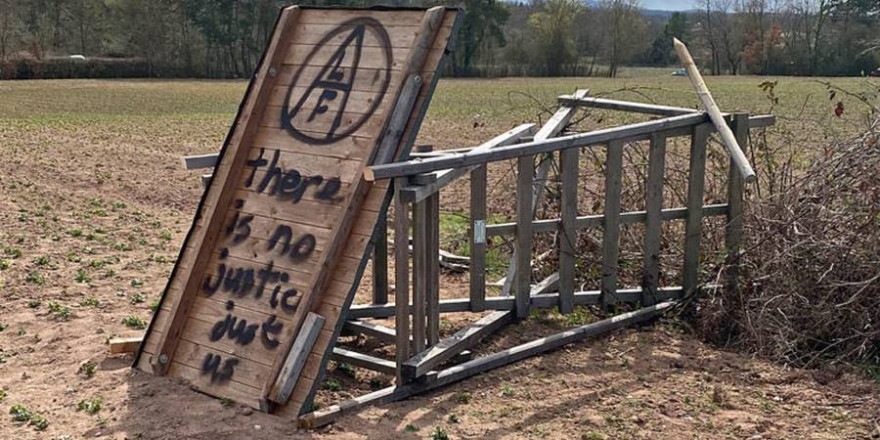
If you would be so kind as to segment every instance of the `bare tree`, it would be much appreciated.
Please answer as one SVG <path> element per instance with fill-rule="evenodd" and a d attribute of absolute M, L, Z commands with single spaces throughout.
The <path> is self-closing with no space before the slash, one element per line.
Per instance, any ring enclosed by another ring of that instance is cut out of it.
<path fill-rule="evenodd" d="M 643 17 L 639 11 L 639 0 L 602 0 L 599 4 L 599 12 L 603 18 L 602 23 L 604 25 L 602 31 L 607 34 L 609 40 L 605 51 L 609 69 L 609 77 L 616 77 L 620 65 L 630 59 L 640 48 L 640 44 L 645 45 L 650 43 L 641 38 L 639 30 L 644 27 Z"/>

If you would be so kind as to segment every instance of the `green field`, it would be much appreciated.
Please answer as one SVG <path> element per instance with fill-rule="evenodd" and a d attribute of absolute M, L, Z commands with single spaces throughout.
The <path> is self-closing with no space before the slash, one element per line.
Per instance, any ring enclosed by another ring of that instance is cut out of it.
<path fill-rule="evenodd" d="M 237 431 L 225 438 L 249 438 L 256 421 L 278 435 L 289 435 L 290 422 L 259 414 L 236 418 L 234 410 L 177 384 L 130 373 L 128 359 L 108 356 L 106 343 L 110 337 L 141 335 L 164 288 L 202 192 L 198 171 L 183 170 L 180 156 L 218 151 L 247 85 L 244 81 L 73 80 L 0 82 L 0 342 L 0 387 L 4 411 L 16 404 L 47 419 L 46 434 L 60 439 L 74 434 L 97 438 L 107 425 L 133 439 L 152 432 L 194 432 L 193 437 L 218 438 L 222 423 L 235 423 Z M 475 145 L 523 122 L 544 122 L 555 108 L 555 96 L 588 87 L 593 95 L 694 107 L 698 103 L 686 79 L 664 76 L 612 79 L 593 78 L 441 80 L 418 140 L 443 149 Z M 798 168 L 835 140 L 862 131 L 867 107 L 841 91 L 832 100 L 825 85 L 808 78 L 719 77 L 708 81 L 723 110 L 777 114 L 779 124 L 767 132 L 766 144 L 755 156 L 758 173 L 772 173 L 773 151 L 798 152 Z M 580 388 L 589 392 L 569 402 L 579 410 L 590 407 L 581 401 L 596 401 L 595 411 L 633 416 L 643 410 L 620 401 L 614 388 L 590 392 L 601 383 L 617 383 L 594 376 L 592 350 L 582 350 L 567 364 L 590 369 L 554 384 L 535 376 L 535 364 L 523 363 L 511 377 L 523 377 L 537 395 L 556 395 L 556 400 L 529 399 L 512 413 L 510 397 L 497 397 L 501 376 L 487 375 L 459 386 L 481 387 L 465 417 L 479 427 L 500 420 L 510 425 L 529 416 L 531 410 L 549 417 L 542 426 L 557 426 L 570 418 L 559 397 Z M 645 375 L 632 373 L 615 361 L 606 365 L 608 374 L 623 375 L 634 387 L 625 393 L 646 391 L 645 380 L 660 388 L 669 377 L 694 377 L 670 368 L 667 358 L 638 354 Z M 467 203 L 464 180 L 444 193 L 444 232 L 450 249 L 465 252 L 462 236 L 468 225 L 458 214 Z M 659 402 L 663 396 L 691 392 L 684 404 L 667 403 L 695 422 L 705 438 L 718 438 L 716 426 L 693 417 L 691 403 L 709 399 L 701 386 L 673 384 L 653 391 Z M 498 183 L 512 176 L 510 164 L 500 163 L 491 168 L 490 210 L 497 220 L 508 217 L 513 202 L 509 189 Z M 582 131 L 646 118 L 601 111 L 583 117 L 576 128 Z M 443 297 L 464 296 L 466 275 L 444 277 Z M 16 423 L 12 417 L 1 417 L 0 430 L 28 439 L 34 428 Z M 864 79 L 833 79 L 835 87 L 861 94 L 871 87 Z M 861 416 L 843 427 L 833 421 L 821 426 L 822 431 L 866 430 L 867 419 Z M 499 245 L 490 250 L 491 275 L 500 277 L 507 259 Z M 110 408 L 91 417 L 78 409 L 78 402 L 99 398 Z M 599 418 L 597 424 L 626 439 L 629 427 Z M 807 404 L 775 419 L 786 421 L 821 405 Z M 370 391 L 369 378 L 345 383 L 360 393 Z M 381 419 L 398 427 L 383 428 L 382 435 L 406 426 L 400 416 Z M 792 422 L 812 432 L 817 415 L 810 413 L 809 418 Z M 767 80 L 778 81 L 773 99 L 759 85 Z M 758 397 L 738 399 L 741 408 L 759 408 Z M 440 403 L 418 400 L 403 405 L 439 408 Z M 723 185 L 708 178 L 707 191 L 723 192 Z M 584 158 L 593 178 L 602 168 Z M 832 111 L 840 100 L 846 111 L 838 118 Z M 620 262 L 641 260 L 625 250 Z M 535 409 L 538 400 L 551 404 L 550 410 Z M 616 359 L 624 354 L 599 354 L 600 359 Z M 165 408 L 172 400 L 186 411 Z M 718 418 L 715 423 L 729 427 L 736 423 Z M 583 209 L 594 213 L 597 205 L 582 203 Z M 704 370 L 703 353 L 695 371 Z M 370 283 L 364 283 L 360 293 L 365 297 Z M 727 164 L 723 153 L 712 160 Z M 736 358 L 723 365 L 746 363 Z M 634 345 L 634 353 L 650 352 Z"/>

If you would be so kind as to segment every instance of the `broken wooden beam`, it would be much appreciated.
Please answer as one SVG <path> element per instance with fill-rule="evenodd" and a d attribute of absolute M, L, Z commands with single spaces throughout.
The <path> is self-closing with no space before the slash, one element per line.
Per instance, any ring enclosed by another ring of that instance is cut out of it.
<path fill-rule="evenodd" d="M 366 354 L 338 347 L 334 347 L 330 357 L 330 359 L 338 362 L 350 364 L 359 367 L 386 374 L 393 376 L 396 374 L 396 362 L 387 360 Z"/>

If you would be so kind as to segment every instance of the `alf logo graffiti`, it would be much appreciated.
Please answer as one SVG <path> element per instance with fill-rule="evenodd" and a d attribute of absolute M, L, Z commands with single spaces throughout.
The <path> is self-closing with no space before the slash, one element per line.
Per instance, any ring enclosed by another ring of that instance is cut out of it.
<path fill-rule="evenodd" d="M 281 117 L 282 126 L 296 139 L 309 144 L 325 145 L 333 143 L 352 134 L 368 120 L 382 101 L 390 83 L 392 56 L 390 39 L 384 27 L 375 19 L 362 17 L 347 21 L 324 36 L 308 55 L 295 75 L 288 91 Z M 357 112 L 346 112 L 353 95 L 361 105 Z M 362 61 L 369 59 L 369 67 L 361 67 Z M 302 84 L 309 85 L 302 91 Z"/>

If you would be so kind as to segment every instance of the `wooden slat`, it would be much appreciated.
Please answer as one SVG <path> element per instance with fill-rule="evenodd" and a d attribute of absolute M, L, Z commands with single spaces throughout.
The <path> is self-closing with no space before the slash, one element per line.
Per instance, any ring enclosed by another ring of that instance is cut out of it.
<path fill-rule="evenodd" d="M 351 320 L 345 322 L 344 329 L 347 332 L 344 334 L 360 334 L 377 339 L 379 342 L 389 344 L 394 344 L 396 340 L 396 333 L 394 329 L 381 325 L 370 323 L 360 320 Z M 382 305 L 387 304 L 387 302 L 380 304 Z"/>
<path fill-rule="evenodd" d="M 354 319 L 374 318 L 382 319 L 396 316 L 397 305 L 393 304 L 380 305 L 364 304 L 362 305 L 353 305 L 349 311 L 349 316 Z M 470 304 L 468 298 L 441 299 L 440 308 L 440 313 L 456 313 L 469 311 Z M 559 297 L 558 293 L 533 294 L 530 298 L 530 305 L 534 308 L 553 308 L 558 307 Z M 599 305 L 602 294 L 600 290 L 574 292 L 574 305 Z M 495 297 L 486 298 L 486 310 L 513 310 L 515 306 L 515 299 L 511 297 Z M 642 300 L 642 288 L 627 288 L 618 290 L 614 295 L 620 303 L 636 303 Z M 660 287 L 657 292 L 657 300 L 663 300 L 681 297 L 682 288 L 678 286 L 669 287 Z M 705 289 L 718 288 L 718 285 L 707 285 Z M 403 309 L 409 311 L 409 305 Z"/>
<path fill-rule="evenodd" d="M 284 364 L 280 372 L 279 377 L 283 379 L 278 395 L 273 399 L 276 403 L 285 404 L 289 398 L 306 362 L 307 357 L 319 334 L 325 321 L 325 317 L 310 312 L 307 316 L 288 354 Z"/>
<path fill-rule="evenodd" d="M 577 230 L 603 227 L 604 221 L 604 213 L 599 215 L 579 216 L 575 222 Z M 558 231 L 561 227 L 561 219 L 545 219 L 532 221 L 533 233 Z M 487 237 L 497 236 L 514 235 L 516 228 L 516 222 L 487 225 Z M 635 211 L 620 214 L 621 224 L 645 223 L 648 214 L 644 211 Z M 661 211 L 661 220 L 666 221 L 687 218 L 687 208 L 668 208 Z M 703 205 L 703 217 L 720 216 L 727 215 L 728 206 L 724 204 Z"/>
<path fill-rule="evenodd" d="M 579 160 L 579 149 L 572 148 L 562 151 L 560 155 L 561 183 L 561 197 L 560 201 L 561 219 L 561 230 L 558 236 L 559 248 L 559 290 L 560 294 L 559 311 L 564 314 L 571 313 L 574 307 L 575 275 L 575 250 L 577 246 L 577 232 L 576 223 L 578 204 L 577 190 L 578 186 Z"/>
<path fill-rule="evenodd" d="M 515 280 L 516 314 L 519 319 L 526 318 L 529 313 L 529 300 L 531 280 L 532 223 L 533 215 L 533 204 L 534 156 L 519 157 L 517 164 L 517 174 L 516 193 L 517 199 L 516 208 L 517 224 L 515 244 L 516 264 Z"/>
<path fill-rule="evenodd" d="M 605 174 L 605 207 L 604 211 L 602 267 L 601 271 L 602 303 L 605 307 L 617 302 L 614 296 L 617 290 L 619 249 L 621 196 L 622 183 L 623 144 L 620 140 L 608 143 Z"/>
<path fill-rule="evenodd" d="M 569 95 L 563 95 L 558 98 L 559 104 L 573 107 L 580 106 L 593 108 L 623 111 L 664 116 L 674 116 L 699 112 L 699 110 L 679 107 L 675 107 L 643 103 L 623 101 L 599 98 L 577 97 Z"/>
<path fill-rule="evenodd" d="M 440 315 L 439 310 L 439 285 L 440 281 L 439 264 L 439 215 L 440 197 L 439 193 L 435 193 L 426 199 L 428 238 L 426 252 L 427 261 L 426 272 L 427 277 L 426 294 L 427 344 L 431 346 L 439 342 Z"/>
<path fill-rule="evenodd" d="M 465 350 L 474 346 L 485 337 L 493 333 L 514 320 L 514 311 L 498 311 L 488 315 L 473 323 L 466 326 L 451 336 L 444 339 L 430 348 L 418 354 L 403 364 L 403 374 L 409 380 L 414 380 Z"/>
<path fill-rule="evenodd" d="M 372 276 L 372 283 L 373 287 L 372 296 L 372 300 L 373 304 L 384 304 L 388 302 L 388 264 L 387 221 L 387 213 L 380 214 L 373 241 Z"/>
<path fill-rule="evenodd" d="M 143 340 L 143 336 L 137 336 L 139 337 L 113 338 L 109 340 L 109 350 L 111 354 L 131 353 L 137 350 Z"/>
<path fill-rule="evenodd" d="M 654 294 L 659 284 L 661 239 L 662 235 L 662 219 L 661 215 L 663 202 L 663 193 L 666 147 L 666 139 L 660 135 L 655 135 L 650 142 L 649 152 L 648 173 L 646 187 L 646 200 L 645 209 L 646 213 L 644 249 L 644 263 L 642 285 L 645 295 L 641 303 L 646 306 L 655 304 Z"/>
<path fill-rule="evenodd" d="M 413 205 L 413 297 L 412 302 L 413 306 L 412 317 L 413 350 L 417 353 L 424 350 L 427 333 L 426 328 L 426 305 L 430 280 L 428 272 L 429 256 L 429 244 L 430 236 L 428 220 L 429 213 L 428 200 L 423 201 Z"/>
<path fill-rule="evenodd" d="M 487 179 L 487 170 L 485 166 L 480 166 L 471 171 L 470 180 L 470 223 L 469 227 L 470 243 L 469 288 L 471 307 L 471 311 L 478 312 L 484 310 L 485 292 L 486 294 L 485 281 L 486 249 L 487 245 L 486 234 L 486 219 L 487 209 L 486 205 Z"/>
<path fill-rule="evenodd" d="M 183 162 L 184 168 L 188 170 L 194 169 L 213 168 L 219 160 L 219 154 L 215 153 L 200 155 L 192 156 L 186 156 L 182 158 Z"/>
<path fill-rule="evenodd" d="M 725 230 L 725 247 L 727 252 L 726 261 L 727 270 L 726 271 L 725 288 L 732 292 L 738 289 L 737 279 L 741 248 L 743 223 L 744 183 L 743 178 L 736 168 L 735 164 L 731 160 L 728 176 L 728 182 L 727 195 L 729 208 Z M 733 129 L 738 142 L 741 146 L 748 146 L 750 121 L 748 114 L 738 113 L 734 115 Z"/>
<path fill-rule="evenodd" d="M 702 229 L 702 221 L 701 208 L 704 196 L 706 151 L 709 132 L 704 123 L 695 127 L 691 145 L 688 181 L 688 194 L 687 198 L 688 214 L 685 228 L 684 261 L 682 280 L 685 295 L 689 295 L 694 292 L 697 287 L 699 280 L 700 245 Z"/>
<path fill-rule="evenodd" d="M 334 347 L 331 354 L 331 359 L 335 361 L 340 362 L 390 375 L 396 375 L 396 366 L 395 362 L 368 355 L 339 347 Z"/>
<path fill-rule="evenodd" d="M 409 287 L 410 283 L 409 262 L 409 205 L 401 200 L 397 193 L 394 198 L 395 206 L 395 232 L 394 243 L 395 265 L 395 309 L 396 353 L 396 363 L 398 371 L 397 382 L 401 384 L 403 379 L 400 373 L 403 363 L 409 358 L 410 348 L 410 300 Z M 395 181 L 395 189 L 399 188 L 406 184 L 406 178 L 400 178 Z"/>

